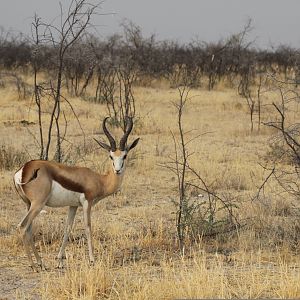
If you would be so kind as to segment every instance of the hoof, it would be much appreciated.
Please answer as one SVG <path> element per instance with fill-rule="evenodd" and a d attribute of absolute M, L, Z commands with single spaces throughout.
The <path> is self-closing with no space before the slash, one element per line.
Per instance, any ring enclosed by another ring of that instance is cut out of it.
<path fill-rule="evenodd" d="M 50 269 L 43 264 L 39 264 L 39 266 L 42 272 L 43 271 L 47 271 Z"/>
<path fill-rule="evenodd" d="M 30 265 L 30 267 L 32 270 L 33 271 L 37 273 L 39 273 L 41 271 L 40 268 L 39 268 L 35 265 Z"/>
<path fill-rule="evenodd" d="M 89 263 L 90 266 L 94 266 L 95 265 L 95 261 L 94 260 L 90 260 Z"/>
<path fill-rule="evenodd" d="M 63 269 L 64 267 L 63 260 L 60 260 L 56 268 L 57 269 Z"/>

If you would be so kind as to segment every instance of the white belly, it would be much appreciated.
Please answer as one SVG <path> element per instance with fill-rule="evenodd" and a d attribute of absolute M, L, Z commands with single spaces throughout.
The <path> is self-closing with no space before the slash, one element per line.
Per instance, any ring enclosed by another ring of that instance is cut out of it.
<path fill-rule="evenodd" d="M 81 206 L 80 198 L 83 194 L 66 189 L 57 182 L 53 180 L 51 192 L 46 204 L 47 206 L 54 207 L 75 206 Z"/>

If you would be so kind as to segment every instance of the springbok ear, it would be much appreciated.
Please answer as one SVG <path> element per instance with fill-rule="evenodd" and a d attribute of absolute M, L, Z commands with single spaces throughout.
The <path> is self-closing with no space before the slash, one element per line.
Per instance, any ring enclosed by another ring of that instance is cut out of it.
<path fill-rule="evenodd" d="M 112 148 L 108 145 L 100 141 L 99 141 L 94 138 L 95 141 L 104 149 L 108 151 L 112 150 L 110 149 Z"/>
<path fill-rule="evenodd" d="M 136 147 L 136 146 L 138 143 L 140 139 L 141 138 L 138 138 L 135 140 L 134 141 L 131 145 L 127 147 L 127 150 L 128 152 L 135 147 Z"/>

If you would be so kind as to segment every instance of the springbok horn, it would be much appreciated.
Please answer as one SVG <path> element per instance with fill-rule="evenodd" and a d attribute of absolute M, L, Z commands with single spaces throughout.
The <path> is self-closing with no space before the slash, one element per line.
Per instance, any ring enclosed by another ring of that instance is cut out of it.
<path fill-rule="evenodd" d="M 133 126 L 133 122 L 132 118 L 128 117 L 126 119 L 126 131 L 120 141 L 120 150 L 123 151 L 125 150 L 127 140 L 129 135 L 132 130 Z"/>
<path fill-rule="evenodd" d="M 116 143 L 114 139 L 106 127 L 106 122 L 109 117 L 106 117 L 103 121 L 103 131 L 107 137 L 109 141 L 111 147 L 111 151 L 114 152 L 116 151 Z"/>

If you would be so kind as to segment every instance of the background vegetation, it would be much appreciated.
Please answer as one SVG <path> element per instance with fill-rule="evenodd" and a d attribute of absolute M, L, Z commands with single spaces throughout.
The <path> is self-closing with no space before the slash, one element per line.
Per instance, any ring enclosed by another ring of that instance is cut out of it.
<path fill-rule="evenodd" d="M 89 13 L 93 13 L 93 7 L 85 6 L 85 1 L 79 1 L 86 17 L 73 25 L 79 34 L 68 35 L 69 20 L 60 27 L 45 23 L 36 16 L 33 22 L 33 39 L 12 35 L 2 30 L 0 38 L 0 132 L 1 136 L 0 155 L 1 183 L 0 237 L 1 253 L 0 294 L 1 298 L 90 299 L 259 298 L 296 298 L 300 297 L 299 262 L 300 215 L 299 208 L 299 165 L 300 161 L 298 75 L 300 51 L 284 46 L 269 50 L 256 49 L 254 42 L 247 41 L 247 34 L 251 28 L 251 21 L 240 32 L 216 43 L 194 42 L 184 45 L 171 41 L 157 41 L 155 36 L 144 37 L 139 27 L 129 22 L 123 24 L 123 36 L 116 35 L 103 39 L 91 35 L 81 26 L 89 23 Z M 25 206 L 14 191 L 11 178 L 15 170 L 30 158 L 54 159 L 65 163 L 87 166 L 102 173 L 108 166 L 106 154 L 99 150 L 92 138 L 102 136 L 99 125 L 106 114 L 111 116 L 111 130 L 118 137 L 124 128 L 124 118 L 128 115 L 136 117 L 132 137 L 141 136 L 141 142 L 130 158 L 125 181 L 121 192 L 104 200 L 93 209 L 93 235 L 95 240 L 96 264 L 92 267 L 88 266 L 82 217 L 77 216 L 72 237 L 67 248 L 67 261 L 65 270 L 55 270 L 55 256 L 62 238 L 64 221 L 67 210 L 46 208 L 46 212 L 39 216 L 35 224 L 35 241 L 50 271 L 37 274 L 30 271 L 16 227 L 25 212 Z M 65 38 L 49 33 L 57 30 L 65 34 Z"/>

